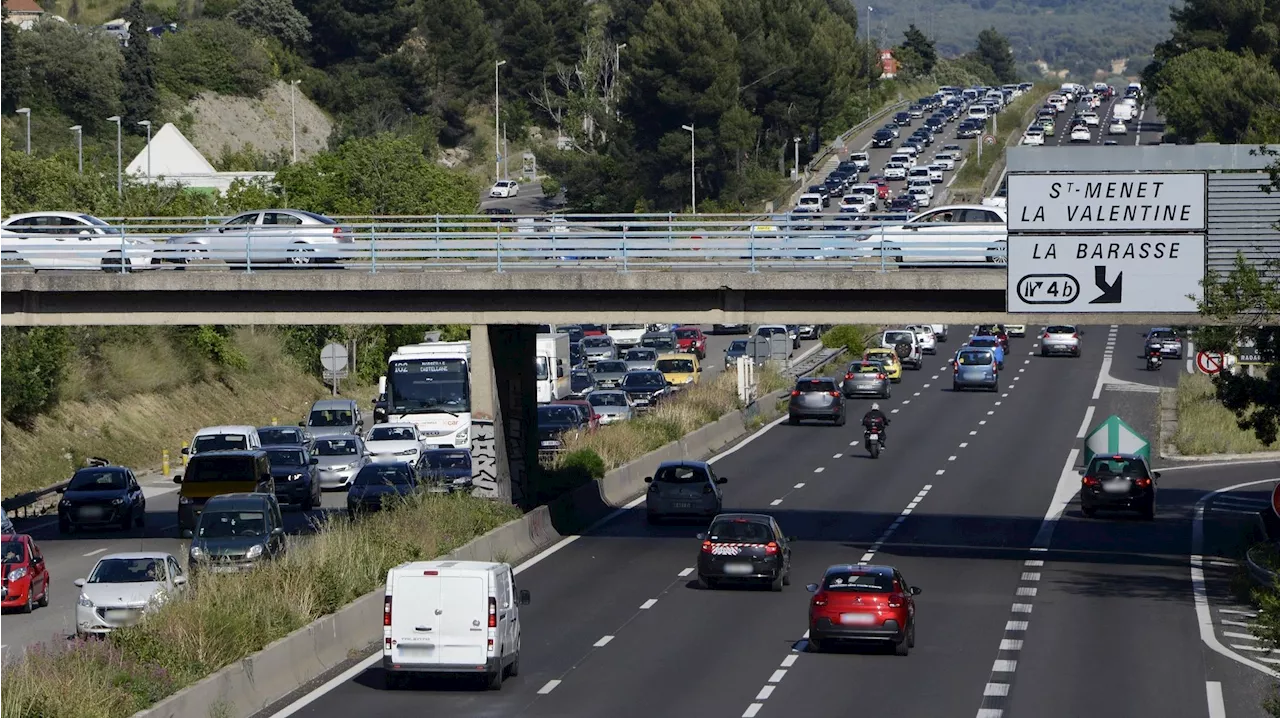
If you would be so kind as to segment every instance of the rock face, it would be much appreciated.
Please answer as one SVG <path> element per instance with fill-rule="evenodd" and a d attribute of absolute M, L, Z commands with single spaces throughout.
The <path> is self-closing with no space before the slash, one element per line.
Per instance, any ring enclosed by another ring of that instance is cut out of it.
<path fill-rule="evenodd" d="M 280 152 L 288 155 L 291 151 L 290 87 L 283 80 L 264 91 L 260 98 L 245 98 L 206 92 L 196 97 L 188 107 L 194 118 L 191 142 L 215 164 L 225 146 L 236 152 L 251 144 L 256 150 L 269 154 Z M 300 86 L 294 99 L 296 115 L 298 158 L 302 160 L 326 148 L 334 122 L 316 105 L 308 99 Z"/>

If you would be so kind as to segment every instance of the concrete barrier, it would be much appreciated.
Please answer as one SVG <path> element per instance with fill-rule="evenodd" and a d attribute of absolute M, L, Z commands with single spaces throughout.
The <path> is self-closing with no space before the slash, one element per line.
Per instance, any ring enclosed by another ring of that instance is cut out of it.
<path fill-rule="evenodd" d="M 372 653 L 381 639 L 383 591 L 380 587 L 329 616 L 325 616 L 148 708 L 134 714 L 133 718 L 194 718 L 199 717 L 240 718 L 253 715 L 354 657 Z M 662 461 L 707 458 L 746 434 L 748 418 L 762 415 L 766 421 L 778 415 L 777 402 L 787 391 L 779 391 L 761 397 L 752 407 L 727 414 L 720 419 L 578 488 L 547 506 L 540 507 L 465 544 L 442 557 L 463 560 L 496 560 L 515 563 L 598 521 L 645 492 L 645 481 Z"/>

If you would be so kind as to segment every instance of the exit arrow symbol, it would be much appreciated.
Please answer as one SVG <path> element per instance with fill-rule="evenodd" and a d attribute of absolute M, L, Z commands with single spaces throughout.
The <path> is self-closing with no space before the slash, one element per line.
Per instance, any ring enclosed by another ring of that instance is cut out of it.
<path fill-rule="evenodd" d="M 1105 266 L 1095 265 L 1095 284 L 1103 293 L 1089 303 L 1094 304 L 1110 304 L 1121 303 L 1123 271 L 1119 272 L 1113 282 L 1108 283 L 1106 277 L 1107 270 Z"/>

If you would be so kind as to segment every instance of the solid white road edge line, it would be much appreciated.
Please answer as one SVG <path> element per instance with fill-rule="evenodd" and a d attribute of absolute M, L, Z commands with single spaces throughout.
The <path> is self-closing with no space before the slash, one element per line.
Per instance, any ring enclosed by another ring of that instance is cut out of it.
<path fill-rule="evenodd" d="M 1208 705 L 1209 718 L 1226 718 L 1226 713 L 1222 687 L 1221 683 L 1216 681 L 1206 681 L 1206 690 Z"/>
<path fill-rule="evenodd" d="M 286 718 L 298 712 L 338 686 L 348 682 L 380 661 L 383 652 L 380 647 L 378 650 L 340 674 L 299 698 L 272 715 L 272 718 Z M 517 575 L 539 563 L 580 538 L 582 535 L 589 534 L 644 502 L 646 498 L 642 495 L 594 523 L 581 533 L 566 537 L 529 558 L 517 566 L 513 567 L 513 573 Z M 709 459 L 707 463 L 713 463 L 724 457 L 735 453 L 787 419 L 785 415 L 767 424 L 732 447 Z"/>
<path fill-rule="evenodd" d="M 1250 667 L 1274 678 L 1280 678 L 1280 673 L 1257 662 L 1240 655 L 1230 650 L 1219 641 L 1216 635 L 1208 600 L 1203 568 L 1204 532 L 1204 516 L 1206 504 L 1219 494 L 1246 487 L 1275 482 L 1280 478 L 1272 478 L 1242 483 L 1215 490 L 1202 496 L 1195 505 L 1193 511 L 1192 540 L 1190 561 L 1191 567 L 1190 572 L 1195 608 L 1202 642 L 1215 652 L 1241 664 Z"/>

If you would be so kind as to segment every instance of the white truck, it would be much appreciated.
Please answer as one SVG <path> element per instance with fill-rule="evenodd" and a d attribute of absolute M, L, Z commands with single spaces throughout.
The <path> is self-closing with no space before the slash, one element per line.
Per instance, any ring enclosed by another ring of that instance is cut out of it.
<path fill-rule="evenodd" d="M 562 399 L 571 394 L 571 387 L 569 370 L 570 362 L 569 336 L 565 333 L 544 334 L 536 336 L 536 399 L 538 403 L 543 404 Z"/>
<path fill-rule="evenodd" d="M 643 335 L 648 328 L 643 324 L 608 324 L 606 334 L 613 338 L 614 344 L 620 350 L 638 346 Z"/>
<path fill-rule="evenodd" d="M 469 341 L 455 342 L 430 342 L 399 347 L 388 359 L 388 374 L 380 379 L 380 392 L 385 398 L 387 422 L 411 422 L 421 431 L 428 446 L 436 448 L 471 448 L 470 370 L 471 348 Z"/>
<path fill-rule="evenodd" d="M 1132 120 L 1136 113 L 1136 103 L 1130 103 L 1122 100 L 1114 105 L 1112 109 L 1112 117 L 1122 122 L 1128 122 Z"/>
<path fill-rule="evenodd" d="M 387 575 L 384 600 L 382 665 L 387 688 L 397 688 L 406 674 L 422 673 L 484 675 L 490 689 L 500 689 L 504 678 L 517 676 L 520 670 L 521 630 L 519 607 L 530 602 L 529 591 L 516 589 L 514 572 L 507 563 L 445 560 L 404 563 L 390 569 Z"/>

